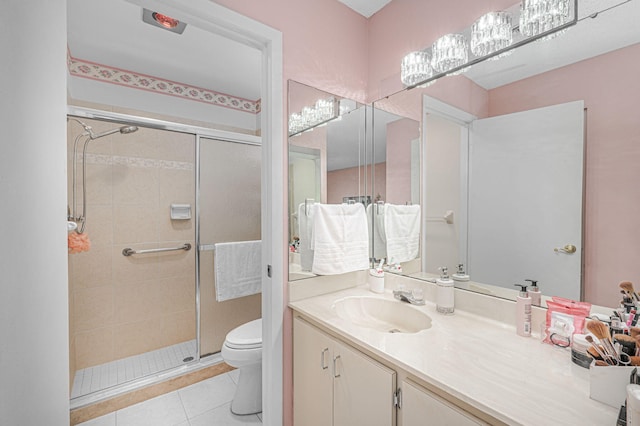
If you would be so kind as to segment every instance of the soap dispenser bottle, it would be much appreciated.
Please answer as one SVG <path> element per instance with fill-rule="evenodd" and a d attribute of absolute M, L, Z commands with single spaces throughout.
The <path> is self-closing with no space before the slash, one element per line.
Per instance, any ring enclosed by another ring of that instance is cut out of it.
<path fill-rule="evenodd" d="M 439 267 L 441 274 L 440 278 L 436 279 L 437 290 L 436 295 L 436 311 L 443 314 L 454 314 L 454 281 L 448 276 L 448 267 Z"/>
<path fill-rule="evenodd" d="M 528 286 L 528 291 L 530 298 L 531 296 L 531 302 L 533 306 L 541 306 L 541 292 L 538 286 L 537 287 L 537 282 L 536 280 L 526 279 L 525 281 L 532 283 L 530 284 L 532 285 Z"/>
<path fill-rule="evenodd" d="M 452 275 L 453 280 L 455 281 L 464 282 L 469 281 L 469 276 L 464 270 L 464 265 L 462 264 L 458 264 L 457 267 L 457 272 Z"/>
<path fill-rule="evenodd" d="M 516 300 L 516 331 L 518 335 L 525 337 L 531 336 L 531 298 L 528 293 L 526 285 L 514 284 L 522 288 Z"/>

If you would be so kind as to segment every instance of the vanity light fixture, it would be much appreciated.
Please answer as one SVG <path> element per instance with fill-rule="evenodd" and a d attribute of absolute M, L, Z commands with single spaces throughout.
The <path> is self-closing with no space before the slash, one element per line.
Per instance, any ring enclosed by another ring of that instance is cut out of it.
<path fill-rule="evenodd" d="M 404 57 L 401 66 L 401 82 L 409 89 L 428 86 L 441 77 L 461 74 L 470 67 L 485 60 L 497 59 L 508 55 L 516 48 L 538 40 L 550 39 L 563 32 L 578 22 L 578 0 L 521 0 L 520 2 L 502 12 L 489 12 L 477 20 L 472 26 L 461 31 L 440 37 L 431 47 L 417 52 L 412 52 Z M 427 67 L 425 58 L 431 56 L 431 70 Z"/>
<path fill-rule="evenodd" d="M 510 13 L 506 12 L 489 12 L 481 17 L 472 25 L 471 32 L 470 48 L 473 55 L 478 56 L 484 56 L 509 47 L 513 43 L 512 26 L 512 17 Z M 497 59 L 503 55 L 492 58 Z"/>
<path fill-rule="evenodd" d="M 402 83 L 408 86 L 413 85 L 426 80 L 433 75 L 433 69 L 431 65 L 431 57 L 429 53 L 424 51 L 416 51 L 408 54 L 403 58 L 401 66 L 401 79 Z"/>
<path fill-rule="evenodd" d="M 460 67 L 468 62 L 468 46 L 466 38 L 463 34 L 448 34 L 441 37 L 433 43 L 432 50 L 432 65 L 435 71 L 440 73 L 444 73 L 454 68 Z M 458 73 L 464 72 L 466 68 L 457 72 Z"/>
<path fill-rule="evenodd" d="M 143 8 L 143 14 L 142 18 L 144 22 L 149 24 L 178 34 L 182 34 L 186 27 L 186 23 L 180 21 L 176 19 L 166 15 Z"/>
<path fill-rule="evenodd" d="M 570 12 L 570 0 L 522 0 L 520 12 L 520 32 L 527 37 L 531 37 L 552 30 L 565 24 L 571 19 Z M 556 36 L 560 33 L 557 32 L 544 38 L 549 39 Z"/>
<path fill-rule="evenodd" d="M 340 111 L 338 103 L 335 98 L 332 97 L 327 99 L 320 99 L 316 101 L 313 107 L 304 107 L 300 113 L 294 113 L 289 116 L 289 136 L 294 136 L 303 132 L 311 130 L 314 128 L 327 123 L 340 116 Z"/>

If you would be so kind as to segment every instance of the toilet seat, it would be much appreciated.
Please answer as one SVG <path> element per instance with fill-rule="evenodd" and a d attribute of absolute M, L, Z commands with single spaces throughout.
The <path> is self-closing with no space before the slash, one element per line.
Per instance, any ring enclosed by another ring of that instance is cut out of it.
<path fill-rule="evenodd" d="M 261 348 L 262 346 L 262 318 L 254 320 L 244 324 L 234 329 L 228 333 L 224 344 L 230 348 L 238 350 L 245 350 Z"/>

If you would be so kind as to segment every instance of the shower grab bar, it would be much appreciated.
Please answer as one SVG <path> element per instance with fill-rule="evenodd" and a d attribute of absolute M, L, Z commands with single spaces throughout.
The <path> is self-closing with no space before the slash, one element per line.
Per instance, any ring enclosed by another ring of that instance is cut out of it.
<path fill-rule="evenodd" d="M 176 251 L 180 250 L 189 251 L 192 247 L 190 243 L 186 243 L 179 247 L 161 248 L 155 249 L 135 250 L 128 248 L 123 249 L 122 254 L 125 256 L 131 256 L 135 254 L 139 254 L 156 253 L 161 252 Z"/>

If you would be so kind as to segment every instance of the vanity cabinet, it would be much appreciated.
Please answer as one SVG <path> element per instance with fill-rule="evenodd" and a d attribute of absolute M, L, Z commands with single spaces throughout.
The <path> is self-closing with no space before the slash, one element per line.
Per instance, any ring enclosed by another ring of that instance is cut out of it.
<path fill-rule="evenodd" d="M 424 388 L 408 380 L 403 380 L 401 386 L 402 390 L 401 419 L 402 426 L 469 426 L 486 425 L 488 424 L 472 416 L 458 407 Z"/>
<path fill-rule="evenodd" d="M 356 425 L 379 426 L 392 426 L 396 424 L 396 412 L 394 404 L 394 396 L 396 389 L 396 373 L 392 370 L 354 349 L 338 341 L 297 316 L 294 320 L 293 346 L 294 350 L 293 370 L 294 390 L 294 426 L 352 426 Z"/>

